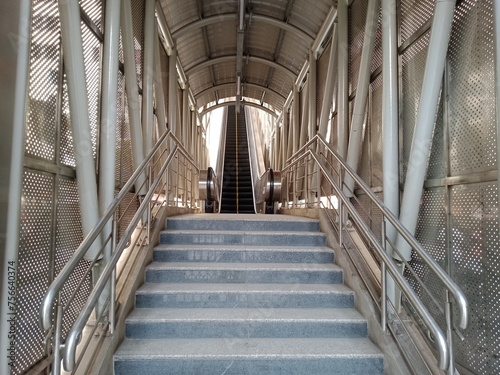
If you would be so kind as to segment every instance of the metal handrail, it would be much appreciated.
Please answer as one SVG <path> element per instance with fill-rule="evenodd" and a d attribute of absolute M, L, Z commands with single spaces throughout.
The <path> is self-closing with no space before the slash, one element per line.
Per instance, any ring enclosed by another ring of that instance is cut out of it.
<path fill-rule="evenodd" d="M 109 281 L 112 274 L 138 223 L 143 217 L 145 211 L 149 206 L 154 193 L 171 161 L 177 154 L 182 154 L 194 168 L 195 172 L 200 173 L 194 161 L 182 144 L 169 130 L 162 135 L 156 144 L 117 195 L 113 201 L 108 207 L 100 220 L 83 241 L 48 289 L 43 299 L 40 314 L 41 327 L 46 331 L 52 329 L 52 317 L 53 307 L 57 297 L 81 260 L 101 233 L 105 226 L 111 219 L 123 199 L 130 190 L 141 174 L 147 170 L 149 164 L 160 147 L 168 139 L 172 139 L 174 144 L 155 179 L 152 183 L 142 202 L 120 240 L 113 253 L 76 320 L 67 335 L 64 351 L 63 363 L 65 369 L 72 370 L 75 364 L 76 347 L 84 327 L 101 294 Z M 55 350 L 60 350 L 58 345 Z M 56 333 L 56 343 L 58 338 Z"/>
<path fill-rule="evenodd" d="M 327 142 L 319 133 L 309 141 L 287 160 L 287 166 L 282 170 L 283 175 L 307 157 L 313 158 L 330 185 L 334 188 L 338 196 L 361 231 L 374 247 L 382 262 L 386 266 L 396 283 L 401 289 L 420 315 L 429 330 L 433 334 L 438 347 L 439 359 L 439 367 L 444 370 L 448 368 L 449 360 L 449 349 L 446 337 L 424 305 L 403 276 L 398 270 L 397 266 L 392 257 L 388 256 L 383 246 L 354 207 L 347 196 L 343 191 L 342 183 L 338 183 L 329 172 L 329 168 L 321 161 L 317 153 L 307 148 L 319 141 L 335 158 L 343 170 L 347 172 L 371 200 L 380 210 L 385 218 L 392 224 L 397 231 L 409 244 L 443 283 L 448 291 L 453 295 L 457 303 L 459 312 L 459 325 L 463 330 L 467 327 L 469 316 L 469 310 L 468 303 L 464 294 L 458 286 L 427 252 L 407 229 L 399 221 L 389 209 L 380 200 L 367 185 Z M 383 304 L 387 302 L 383 297 Z"/>

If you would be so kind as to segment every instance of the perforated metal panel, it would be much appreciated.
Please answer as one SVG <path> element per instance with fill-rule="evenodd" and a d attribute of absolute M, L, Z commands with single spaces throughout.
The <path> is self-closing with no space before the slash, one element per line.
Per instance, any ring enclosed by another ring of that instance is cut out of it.
<path fill-rule="evenodd" d="M 496 183 L 485 183 L 457 186 L 452 189 L 453 253 L 452 275 L 465 292 L 471 308 L 471 320 L 465 334 L 466 338 L 464 342 L 456 342 L 457 358 L 460 364 L 478 374 L 496 374 L 500 372 L 500 363 L 498 355 L 500 351 L 500 329 L 499 322 L 500 300 L 500 292 L 498 286 L 500 270 L 498 206 L 498 189 Z"/>
<path fill-rule="evenodd" d="M 103 10 L 103 0 L 81 0 L 80 3 L 81 7 L 84 11 L 98 28 L 103 32 L 103 22 L 102 18 Z"/>
<path fill-rule="evenodd" d="M 56 237 L 54 264 L 55 277 L 59 273 L 83 240 L 78 194 L 76 182 L 67 178 L 59 177 L 57 191 L 58 202 L 57 206 Z M 68 305 L 67 301 L 77 288 L 79 283 L 86 271 L 90 266 L 90 262 L 82 260 L 69 279 L 61 293 L 61 301 L 67 308 L 63 321 L 63 335 L 65 336 L 71 327 L 90 293 L 91 287 L 91 283 L 90 276 L 87 276 L 75 298 L 74 302 Z"/>
<path fill-rule="evenodd" d="M 13 373 L 18 375 L 44 357 L 43 341 L 45 336 L 39 325 L 39 312 L 41 301 L 50 280 L 50 262 L 53 233 L 51 229 L 53 225 L 53 200 L 54 176 L 46 173 L 25 169 L 23 179 L 19 256 L 17 310 L 16 341 L 16 360 Z"/>
<path fill-rule="evenodd" d="M 497 154 L 496 147 L 495 100 L 493 13 L 491 1 L 482 1 L 478 2 L 469 0 L 461 3 L 456 12 L 454 26 L 449 50 L 450 66 L 450 165 L 452 175 L 488 170 L 496 168 Z"/>
<path fill-rule="evenodd" d="M 44 159 L 55 160 L 56 126 L 56 114 L 55 110 L 57 94 L 57 79 L 59 67 L 59 55 L 60 51 L 59 40 L 59 20 L 56 1 L 49 2 L 38 0 L 33 0 L 32 40 L 30 53 L 29 98 L 29 105 L 28 120 L 26 130 L 26 154 Z"/>
<path fill-rule="evenodd" d="M 414 33 L 432 17 L 435 2 L 432 0 L 403 0 L 401 3 L 401 11 L 400 32 L 402 41 L 404 41 L 414 34 Z"/>

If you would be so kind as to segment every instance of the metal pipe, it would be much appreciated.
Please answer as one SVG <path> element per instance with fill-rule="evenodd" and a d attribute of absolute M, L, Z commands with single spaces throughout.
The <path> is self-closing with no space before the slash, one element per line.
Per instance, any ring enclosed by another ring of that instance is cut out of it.
<path fill-rule="evenodd" d="M 99 204 L 100 214 L 104 213 L 108 205 L 112 203 L 115 193 L 116 146 L 116 128 L 117 108 L 118 86 L 118 65 L 119 61 L 118 57 L 120 37 L 120 16 L 121 0 L 106 0 L 105 18 L 102 85 L 100 137 L 99 142 L 100 146 L 99 171 Z M 99 272 L 111 257 L 111 244 L 109 243 L 104 247 L 103 254 L 103 259 L 99 262 L 99 266 L 94 268 Z M 102 311 L 111 291 L 109 285 L 103 291 L 98 304 L 98 311 Z M 104 244 L 107 238 L 112 231 L 112 224 L 110 220 L 106 225 L 101 235 L 101 240 Z"/>
<path fill-rule="evenodd" d="M 332 39 L 330 49 L 329 61 L 326 80 L 326 86 L 324 92 L 323 101 L 321 109 L 320 119 L 319 124 L 319 133 L 325 138 L 328 130 L 328 123 L 330 116 L 332 106 L 334 91 L 337 82 L 337 76 L 336 71 L 338 68 L 338 52 L 337 54 L 338 36 L 337 27 L 335 24 L 333 31 Z"/>
<path fill-rule="evenodd" d="M 293 105 L 292 112 L 293 118 L 292 116 L 293 122 L 292 127 L 289 131 L 290 135 L 292 138 L 291 146 L 292 144 L 292 153 L 288 152 L 287 159 L 291 156 L 296 153 L 300 146 L 300 94 L 297 85 L 294 85 L 293 90 Z"/>
<path fill-rule="evenodd" d="M 342 158 L 345 158 L 347 154 L 347 150 L 349 126 L 349 83 L 348 66 L 349 62 L 348 35 L 348 0 L 339 0 L 338 3 L 338 76 L 338 83 L 337 106 L 338 110 L 337 119 L 337 136 L 338 138 L 337 149 Z"/>
<path fill-rule="evenodd" d="M 291 130 L 289 125 L 290 121 L 290 114 L 285 112 L 283 116 L 282 135 L 283 135 L 281 149 L 282 147 L 282 163 L 281 161 L 282 167 L 280 168 L 283 168 L 286 161 L 288 157 L 288 153 L 292 146 L 290 141 L 291 135 L 292 134 L 289 134 Z"/>
<path fill-rule="evenodd" d="M 153 142 L 154 117 L 153 108 L 153 85 L 154 65 L 155 27 L 155 4 L 156 0 L 145 0 L 144 24 L 143 73 L 143 81 L 142 92 L 143 96 L 142 115 L 143 143 L 145 152 L 147 152 L 152 148 Z"/>
<path fill-rule="evenodd" d="M 309 58 L 310 62 L 309 66 L 308 87 L 308 139 L 312 139 L 317 131 L 317 107 L 316 103 L 317 99 L 316 87 L 317 81 L 317 60 L 315 57 L 314 53 L 310 50 Z"/>
<path fill-rule="evenodd" d="M 318 55 L 327 37 L 329 32 L 337 17 L 337 12 L 336 8 L 332 6 L 329 11 L 325 19 L 318 32 L 314 42 L 311 48 L 311 50 L 316 58 L 318 58 Z"/>
<path fill-rule="evenodd" d="M 177 76 L 176 64 L 177 58 L 177 51 L 174 47 L 169 58 L 169 87 L 168 110 L 168 118 L 169 128 L 177 137 L 179 133 L 179 127 L 177 123 L 177 87 L 178 89 Z"/>
<path fill-rule="evenodd" d="M 183 92 L 182 109 L 182 114 L 183 114 L 182 118 L 183 138 L 182 136 L 183 144 L 187 145 L 189 141 L 189 122 L 190 118 L 189 113 L 189 101 L 188 90 L 184 88 Z"/>
<path fill-rule="evenodd" d="M 304 96 L 303 100 L 302 111 L 302 116 L 300 124 L 300 130 L 299 147 L 303 146 L 307 141 L 308 130 L 308 122 L 307 124 L 308 117 L 308 113 L 307 108 L 309 101 L 309 87 L 305 86 L 302 92 Z"/>
<path fill-rule="evenodd" d="M 436 113 L 438 105 L 448 45 L 452 26 L 455 4 L 455 0 L 442 0 L 436 1 L 427 56 L 419 105 L 408 165 L 400 213 L 400 221 L 411 233 L 415 232 L 420 204 L 427 167 Z M 396 246 L 407 261 L 411 258 L 411 249 L 401 236 L 397 237 Z"/>
<path fill-rule="evenodd" d="M 347 154 L 347 163 L 356 171 L 358 168 L 363 141 L 364 125 L 368 95 L 370 84 L 371 68 L 377 32 L 380 0 L 371 0 L 368 4 L 363 45 L 356 92 L 356 96 L 354 100 L 352 119 Z M 354 181 L 350 176 L 346 176 L 345 181 L 346 191 L 347 196 L 351 195 L 354 189 Z"/>
<path fill-rule="evenodd" d="M 383 182 L 384 190 L 383 195 L 385 204 L 390 211 L 397 216 L 399 215 L 399 204 L 400 200 L 399 181 L 399 133 L 398 122 L 399 116 L 398 99 L 398 49 L 396 10 L 396 0 L 382 0 L 382 37 L 383 59 L 382 70 L 383 86 L 382 109 L 383 147 Z M 391 225 L 385 222 L 388 241 L 385 247 L 387 254 L 392 256 L 393 252 L 392 245 L 396 242 L 397 234 L 397 230 Z M 388 297 L 397 306 L 394 280 L 390 276 L 386 283 Z M 386 275 L 383 274 L 384 280 Z"/>
<path fill-rule="evenodd" d="M 0 111 L 2 115 L 0 119 L 0 133 L 4 142 L 0 150 L 0 158 L 2 162 L 2 167 L 0 171 L 0 188 L 2 192 L 0 200 L 0 339 L 0 352 L 2 356 L 0 363 L 0 373 L 9 375 L 15 360 L 15 346 L 11 338 L 16 329 L 16 303 L 18 296 L 16 291 L 17 277 L 19 270 L 18 258 L 23 178 L 24 137 L 26 119 L 28 84 L 29 80 L 30 38 L 32 11 L 32 2 L 28 0 L 2 2 L 0 14 L 0 49 L 2 53 L 2 83 L 0 87 Z M 15 35 L 15 47 L 12 42 Z"/>
<path fill-rule="evenodd" d="M 80 9 L 78 0 L 61 0 L 58 2 L 60 17 L 62 42 L 64 53 L 65 70 L 67 79 L 71 121 L 73 134 L 73 140 L 79 197 L 79 202 L 81 214 L 83 237 L 87 236 L 99 220 L 97 188 L 90 124 L 89 120 L 88 101 L 85 77 L 85 71 L 82 40 L 80 24 Z M 100 251 L 100 243 L 98 239 L 92 246 L 90 251 L 85 254 L 85 259 L 92 260 Z"/>
<path fill-rule="evenodd" d="M 125 78 L 125 85 L 127 97 L 129 118 L 131 136 L 132 156 L 135 171 L 144 159 L 143 139 L 141 127 L 141 121 L 139 95 L 137 81 L 135 54 L 132 17 L 131 4 L 131 0 L 124 0 L 122 4 L 121 19 L 121 30 L 124 60 Z M 136 185 L 136 192 L 140 195 L 146 194 L 145 185 L 146 176 L 144 172 L 138 179 Z"/>
<path fill-rule="evenodd" d="M 155 27 L 154 48 L 154 76 L 155 86 L 156 108 L 156 112 L 159 130 L 159 134 L 164 134 L 167 130 L 167 120 L 165 104 L 163 82 L 163 78 L 161 61 L 160 54 L 160 45 L 159 38 L 158 29 L 159 28 Z"/>

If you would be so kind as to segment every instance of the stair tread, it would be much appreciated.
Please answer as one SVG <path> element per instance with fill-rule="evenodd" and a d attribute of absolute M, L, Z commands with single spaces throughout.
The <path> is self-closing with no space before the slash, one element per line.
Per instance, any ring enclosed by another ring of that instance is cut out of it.
<path fill-rule="evenodd" d="M 287 246 L 269 246 L 249 245 L 245 244 L 239 245 L 227 245 L 223 244 L 219 245 L 189 244 L 191 245 L 175 244 L 159 244 L 153 249 L 156 251 L 194 251 L 198 250 L 203 251 L 242 251 L 265 252 L 277 252 L 281 251 L 292 252 L 302 252 L 321 253 L 325 252 L 330 253 L 334 253 L 331 248 L 323 246 L 298 246 L 294 248 Z"/>
<path fill-rule="evenodd" d="M 353 291 L 344 284 L 252 284 L 226 283 L 145 283 L 137 290 L 137 294 L 175 294 L 180 292 L 189 293 L 197 293 L 202 292 L 209 293 L 213 292 L 252 293 L 266 294 L 269 293 L 314 294 L 321 294 L 325 293 L 332 294 L 347 294 L 352 295 Z"/>
<path fill-rule="evenodd" d="M 115 360 L 146 359 L 187 359 L 191 360 L 204 359 L 217 359 L 226 358 L 236 360 L 240 358 L 244 359 L 250 357 L 254 359 L 285 359 L 350 358 L 384 358 L 381 352 L 368 338 L 239 338 L 229 339 L 225 338 L 179 339 L 125 339 L 114 355 Z"/>
<path fill-rule="evenodd" d="M 294 263 L 228 263 L 206 262 L 152 262 L 147 268 L 147 270 L 156 271 L 181 270 L 228 270 L 243 271 L 247 270 L 264 271 L 336 271 L 341 272 L 342 268 L 334 264 L 320 263 L 306 263 L 302 264 Z"/>
<path fill-rule="evenodd" d="M 178 221 L 182 221 L 186 220 L 188 221 L 199 220 L 203 221 L 207 219 L 214 220 L 214 221 L 223 220 L 251 221 L 256 221 L 260 222 L 264 221 L 277 222 L 306 222 L 304 223 L 313 222 L 319 222 L 319 220 L 315 219 L 299 217 L 290 215 L 239 215 L 235 217 L 234 214 L 190 214 L 182 215 L 170 218 L 167 220 Z"/>
<path fill-rule="evenodd" d="M 295 322 L 338 322 L 361 323 L 367 322 L 355 308 L 271 308 L 267 309 L 259 308 L 137 308 L 130 313 L 127 319 L 127 323 L 152 322 L 167 322 L 177 321 L 181 322 L 194 321 L 199 322 L 242 321 Z"/>
<path fill-rule="evenodd" d="M 296 237 L 309 236 L 326 237 L 324 233 L 311 231 L 296 232 L 282 231 L 247 231 L 243 230 L 239 231 L 233 230 L 213 230 L 207 229 L 201 230 L 168 229 L 160 232 L 167 234 L 177 234 L 200 235 L 207 235 L 205 234 L 214 235 L 218 234 L 239 235 L 250 235 L 261 236 L 265 235 L 284 236 L 294 236 Z"/>

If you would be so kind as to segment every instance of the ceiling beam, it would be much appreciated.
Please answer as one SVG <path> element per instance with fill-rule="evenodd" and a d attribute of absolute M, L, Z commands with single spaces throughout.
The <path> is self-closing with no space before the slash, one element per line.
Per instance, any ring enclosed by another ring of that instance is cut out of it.
<path fill-rule="evenodd" d="M 291 80 L 295 80 L 297 78 L 297 74 L 287 68 L 286 67 L 275 62 L 264 58 L 252 56 L 244 56 L 244 59 L 249 62 L 253 62 L 262 64 L 270 66 L 284 73 L 289 76 Z M 186 71 L 186 75 L 189 76 L 200 70 L 214 65 L 223 63 L 236 61 L 236 55 L 230 55 L 228 56 L 224 56 L 205 61 L 201 63 L 191 67 Z"/>
<path fill-rule="evenodd" d="M 221 90 L 227 89 L 234 88 L 236 83 L 232 82 L 218 85 L 204 90 L 194 95 L 197 100 L 198 99 L 203 96 Z M 250 88 L 261 90 L 267 93 L 272 95 L 276 95 L 281 100 L 285 101 L 287 97 L 285 97 L 276 91 L 257 84 L 249 83 L 242 83 L 242 87 L 245 88 L 245 87 Z"/>
<path fill-rule="evenodd" d="M 251 22 L 256 21 L 265 23 L 282 29 L 293 34 L 295 36 L 303 41 L 307 46 L 311 46 L 314 41 L 314 37 L 308 34 L 302 30 L 281 20 L 271 17 L 260 15 L 253 15 L 245 15 Z M 234 13 L 229 14 L 225 14 L 207 17 L 189 24 L 181 28 L 172 34 L 172 38 L 176 40 L 198 29 L 212 24 L 233 21 L 238 21 L 238 15 Z"/>
<path fill-rule="evenodd" d="M 241 104 L 243 106 L 247 106 L 256 108 L 264 111 L 268 113 L 274 117 L 276 118 L 279 116 L 275 112 L 268 108 L 256 103 L 242 101 Z M 211 106 L 203 110 L 200 114 L 202 116 L 206 115 L 205 114 L 218 108 L 224 108 L 222 107 L 232 106 L 236 105 L 236 101 L 228 101 L 215 105 Z"/>

